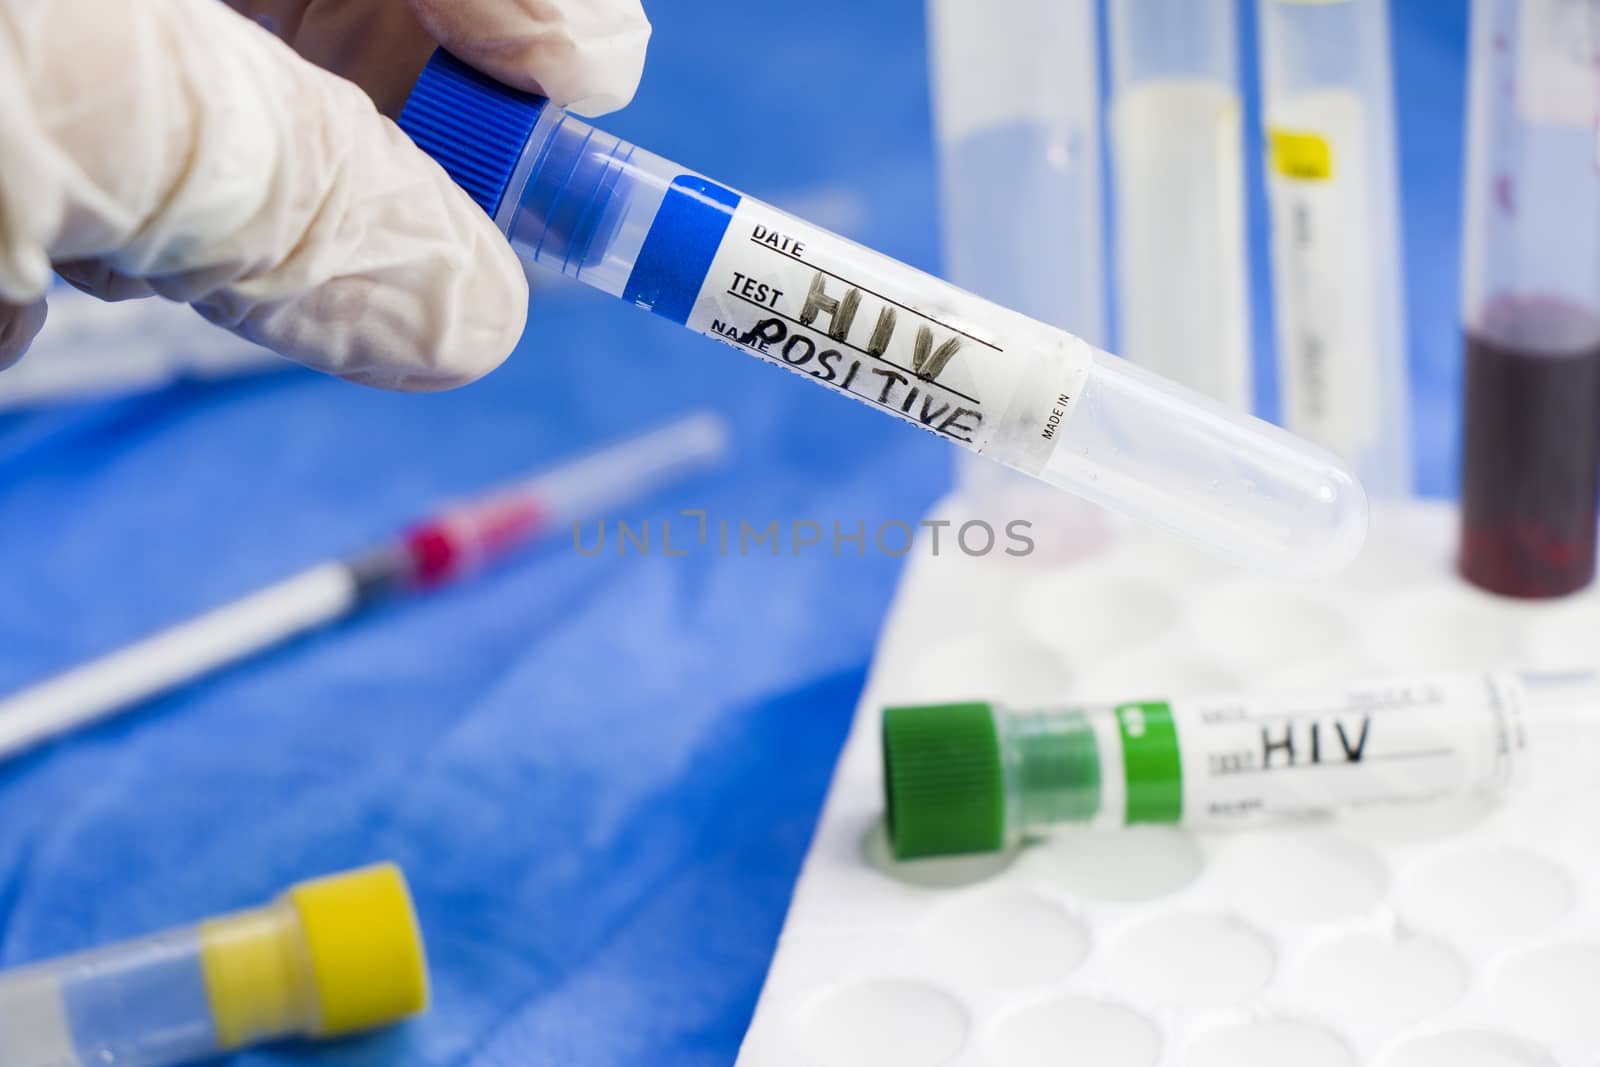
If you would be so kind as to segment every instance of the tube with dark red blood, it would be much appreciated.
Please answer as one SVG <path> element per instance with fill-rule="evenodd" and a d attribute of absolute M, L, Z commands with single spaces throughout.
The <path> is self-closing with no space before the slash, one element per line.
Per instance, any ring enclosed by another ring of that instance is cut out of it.
<path fill-rule="evenodd" d="M 1466 358 L 1459 570 L 1467 580 L 1493 593 L 1524 598 L 1550 598 L 1580 590 L 1593 579 L 1596 560 L 1597 491 L 1600 487 L 1600 135 L 1600 3 L 1560 5 L 1517 0 L 1474 0 L 1464 244 L 1463 307 Z"/>

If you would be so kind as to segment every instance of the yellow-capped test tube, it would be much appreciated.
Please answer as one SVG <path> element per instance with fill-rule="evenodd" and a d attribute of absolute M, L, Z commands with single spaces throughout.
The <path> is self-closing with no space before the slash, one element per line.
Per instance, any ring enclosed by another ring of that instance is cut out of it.
<path fill-rule="evenodd" d="M 250 1045 L 290 1037 L 334 1037 L 383 1026 L 423 1010 L 429 997 L 424 950 L 406 882 L 395 865 L 381 864 L 301 883 L 267 905 L 0 975 L 0 1063 L 8 1067 L 161 1067 L 189 1063 Z"/>

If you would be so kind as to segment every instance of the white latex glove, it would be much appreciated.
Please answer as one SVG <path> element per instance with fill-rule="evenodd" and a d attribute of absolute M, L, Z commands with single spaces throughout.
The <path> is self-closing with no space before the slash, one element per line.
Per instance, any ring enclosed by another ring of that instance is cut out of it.
<path fill-rule="evenodd" d="M 594 113 L 626 104 L 637 85 L 650 28 L 636 0 L 236 0 L 237 13 L 215 0 L 0 0 L 0 368 L 19 357 L 44 321 L 44 294 L 54 269 L 77 286 L 107 299 L 156 295 L 192 304 L 207 319 L 309 366 L 366 384 L 413 390 L 445 388 L 472 380 L 499 365 L 521 335 L 528 300 L 521 268 L 501 235 L 478 208 L 373 105 L 396 111 L 436 41 L 498 78 Z M 279 33 L 330 71 L 304 60 L 267 30 Z"/>

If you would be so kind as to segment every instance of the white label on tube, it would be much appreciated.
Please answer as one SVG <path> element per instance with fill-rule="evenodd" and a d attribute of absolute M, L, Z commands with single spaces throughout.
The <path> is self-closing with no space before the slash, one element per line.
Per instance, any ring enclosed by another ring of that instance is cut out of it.
<path fill-rule="evenodd" d="M 1590 128 L 1600 121 L 1600 0 L 1523 0 L 1516 29 L 1517 39 L 1516 89 L 1517 109 L 1524 120 L 1532 123 Z M 1496 49 L 1505 49 L 1509 44 L 1502 39 L 1492 42 Z"/>
<path fill-rule="evenodd" d="M 1143 82 L 1118 94 L 1111 112 L 1117 207 L 1116 229 L 1119 281 L 1120 354 L 1152 371 L 1207 394 L 1237 410 L 1252 409 L 1251 346 L 1239 96 L 1228 85 L 1205 80 L 1167 79 Z"/>
<path fill-rule="evenodd" d="M 1268 135 L 1268 183 L 1272 212 L 1273 266 L 1285 426 L 1355 462 L 1373 447 L 1379 432 L 1378 362 L 1381 356 L 1373 272 L 1374 261 L 1360 102 L 1353 93 L 1332 91 L 1300 97 L 1273 118 Z"/>
<path fill-rule="evenodd" d="M 735 209 L 685 325 L 748 351 L 949 439 L 1031 472 L 1041 466 L 1052 450 L 1088 375 L 1092 350 L 1078 340 L 790 216 L 746 196 Z"/>
<path fill-rule="evenodd" d="M 77 1067 L 79 1063 L 59 981 L 44 968 L 20 970 L 0 979 L 0 1062 L 11 1067 Z"/>
<path fill-rule="evenodd" d="M 1472 675 L 1367 684 L 1304 697 L 1202 700 L 1174 703 L 1171 712 L 1181 758 L 1183 821 L 1192 825 L 1237 826 L 1260 820 L 1318 818 L 1359 809 L 1411 806 L 1450 800 L 1508 784 L 1525 744 L 1522 684 L 1511 675 Z"/>

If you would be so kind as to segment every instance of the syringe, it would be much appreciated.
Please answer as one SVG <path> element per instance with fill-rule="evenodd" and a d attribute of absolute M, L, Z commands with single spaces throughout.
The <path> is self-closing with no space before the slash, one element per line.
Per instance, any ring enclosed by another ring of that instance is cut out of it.
<path fill-rule="evenodd" d="M 883 752 L 887 821 L 898 859 L 939 854 L 999 850 L 1058 825 L 1122 826 L 1141 823 L 1175 823 L 1217 829 L 1332 818 L 1365 809 L 1399 809 L 1498 794 L 1524 778 L 1529 745 L 1550 749 L 1570 741 L 1568 727 L 1600 713 L 1600 681 L 1594 671 L 1454 675 L 1360 683 L 1325 690 L 1075 707 L 1020 712 L 987 702 L 885 708 L 883 719 Z"/>
<path fill-rule="evenodd" d="M 0 974 L 0 1064 L 11 1067 L 159 1067 L 190 1063 L 259 1043 L 294 1037 L 337 1037 L 387 1025 L 424 1010 L 429 997 L 424 948 L 404 877 L 394 865 L 382 864 L 297 884 L 271 904 L 128 942 Z"/>
<path fill-rule="evenodd" d="M 714 416 L 699 413 L 474 500 L 453 506 L 413 526 L 403 537 L 346 559 L 326 561 L 235 602 L 175 626 L 0 701 L 0 759 L 97 720 L 302 633 L 350 615 L 401 592 L 430 589 L 465 576 L 562 526 L 634 500 L 721 459 L 727 451 L 727 426 Z"/>
<path fill-rule="evenodd" d="M 804 376 L 1027 474 L 1183 536 L 1252 566 L 1298 576 L 1330 572 L 1348 562 L 1365 538 L 1367 508 L 1361 485 L 1332 454 L 1095 349 L 1074 336 L 1018 314 L 802 221 L 586 125 L 540 97 L 509 89 L 439 51 L 413 90 L 399 123 L 491 215 L 520 255 Z"/>

